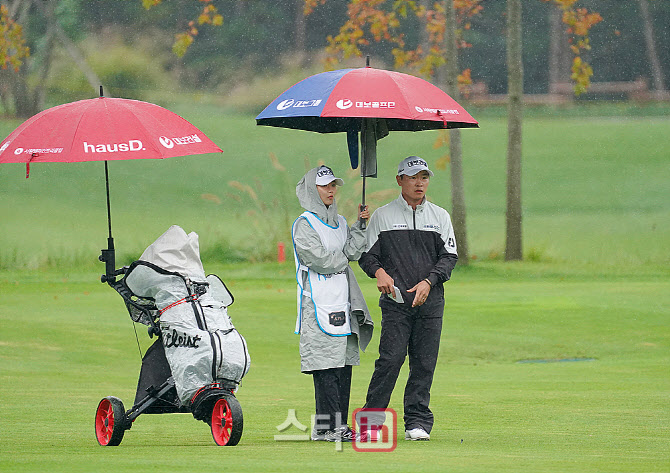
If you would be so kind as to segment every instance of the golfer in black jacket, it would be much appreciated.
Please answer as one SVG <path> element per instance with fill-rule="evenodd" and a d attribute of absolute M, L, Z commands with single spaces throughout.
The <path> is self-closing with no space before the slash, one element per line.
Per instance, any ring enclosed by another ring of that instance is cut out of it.
<path fill-rule="evenodd" d="M 380 338 L 379 355 L 369 387 L 364 408 L 387 408 L 400 370 L 408 353 L 410 372 L 404 395 L 404 421 L 407 440 L 429 440 L 433 422 L 433 414 L 429 408 L 430 390 L 438 354 L 444 306 L 444 294 L 443 283 L 449 279 L 458 258 L 455 239 L 450 217 L 447 211 L 427 201 L 425 195 L 432 173 L 424 160 L 415 156 L 411 156 L 400 162 L 396 179 L 402 190 L 398 198 L 375 211 L 370 219 L 367 232 L 368 240 L 367 250 L 360 258 L 359 265 L 367 275 L 377 279 L 377 286 L 381 294 L 379 303 L 382 313 L 382 328 Z"/>

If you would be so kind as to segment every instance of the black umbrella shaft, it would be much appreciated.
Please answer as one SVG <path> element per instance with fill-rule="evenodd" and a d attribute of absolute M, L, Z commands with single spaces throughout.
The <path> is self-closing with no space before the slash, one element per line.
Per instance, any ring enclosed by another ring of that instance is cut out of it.
<path fill-rule="evenodd" d="M 366 185 L 366 169 L 365 160 L 363 160 L 362 167 L 363 174 L 362 183 L 362 201 L 361 203 L 363 207 L 365 207 Z"/>
<path fill-rule="evenodd" d="M 366 176 L 367 172 L 366 165 L 365 147 L 363 145 L 363 151 L 362 155 L 361 164 L 363 177 L 362 178 L 362 195 L 361 210 L 364 210 L 366 206 L 365 202 L 366 190 Z M 366 220 L 362 218 L 361 225 L 361 229 L 366 229 Z"/>
<path fill-rule="evenodd" d="M 99 260 L 105 263 L 105 273 L 101 279 L 102 282 L 113 283 L 115 282 L 115 256 L 114 241 L 112 236 L 111 223 L 111 212 L 109 187 L 108 166 L 107 160 L 105 163 L 105 172 L 106 192 L 107 204 L 108 226 L 108 242 L 107 249 L 103 249 L 99 258 Z"/>
<path fill-rule="evenodd" d="M 111 214 L 110 196 L 109 185 L 108 168 L 108 164 L 105 160 L 105 171 L 106 193 L 107 208 L 108 222 L 108 237 L 111 241 L 112 237 Z"/>

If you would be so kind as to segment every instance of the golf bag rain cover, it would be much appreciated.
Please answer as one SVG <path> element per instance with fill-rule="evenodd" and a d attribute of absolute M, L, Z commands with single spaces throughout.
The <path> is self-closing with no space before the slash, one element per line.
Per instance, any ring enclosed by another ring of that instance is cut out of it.
<path fill-rule="evenodd" d="M 236 387 L 249 368 L 250 360 L 245 339 L 235 328 L 227 312 L 227 307 L 232 301 L 221 280 L 213 275 L 206 277 L 200 260 L 198 235 L 193 232 L 187 235 L 181 227 L 173 226 L 144 251 L 138 262 L 134 263 L 125 277 L 125 281 L 130 290 L 139 297 L 149 297 L 155 299 L 155 304 L 161 313 L 159 321 L 163 343 L 181 405 L 186 405 L 200 388 L 219 381 L 228 387 Z"/>

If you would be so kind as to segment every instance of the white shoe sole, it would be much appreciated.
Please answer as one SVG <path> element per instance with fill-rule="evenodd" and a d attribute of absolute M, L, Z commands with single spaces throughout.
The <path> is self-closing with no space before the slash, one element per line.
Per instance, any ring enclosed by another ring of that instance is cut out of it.
<path fill-rule="evenodd" d="M 413 437 L 406 431 L 405 440 L 412 441 L 428 441 L 430 440 L 430 436 L 428 433 L 424 433 L 424 435 Z"/>

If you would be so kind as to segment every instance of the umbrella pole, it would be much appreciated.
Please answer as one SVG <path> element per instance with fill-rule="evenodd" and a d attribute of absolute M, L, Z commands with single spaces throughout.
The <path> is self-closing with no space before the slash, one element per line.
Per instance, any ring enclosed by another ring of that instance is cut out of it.
<path fill-rule="evenodd" d="M 108 167 L 108 163 L 105 159 L 104 163 L 105 167 L 105 172 L 106 194 L 107 211 L 108 221 L 108 241 L 112 241 L 112 249 L 113 247 L 113 242 L 111 222 L 111 214 L 110 195 L 109 186 Z"/>
<path fill-rule="evenodd" d="M 105 171 L 106 199 L 108 222 L 108 240 L 107 249 L 101 250 L 101 255 L 99 256 L 99 260 L 105 263 L 105 273 L 101 278 L 102 282 L 114 283 L 116 279 L 113 273 L 115 272 L 115 255 L 114 242 L 112 234 L 111 217 L 110 192 L 109 189 L 108 164 L 107 159 L 104 161 Z M 104 97 L 102 84 L 99 87 L 99 94 L 100 98 Z"/>
<path fill-rule="evenodd" d="M 366 157 L 362 156 L 361 162 L 363 178 L 362 179 L 362 195 L 361 210 L 365 209 L 366 203 L 365 205 L 366 199 L 365 200 L 366 193 L 366 176 L 367 172 L 366 165 Z M 361 228 L 366 230 L 366 220 L 361 218 Z M 363 151 L 365 148 L 363 146 Z"/>
<path fill-rule="evenodd" d="M 99 260 L 105 263 L 105 274 L 101 277 L 101 281 L 111 283 L 115 282 L 115 278 L 113 274 L 115 271 L 115 256 L 114 241 L 112 236 L 111 221 L 111 211 L 109 187 L 108 164 L 106 160 L 104 161 L 105 169 L 106 197 L 107 203 L 108 227 L 108 245 L 107 249 L 103 249 L 101 255 L 99 256 Z"/>
<path fill-rule="evenodd" d="M 362 203 L 361 201 L 362 206 L 365 206 L 366 188 L 366 162 L 364 158 L 362 161 L 362 175 L 363 173 L 362 182 Z"/>

